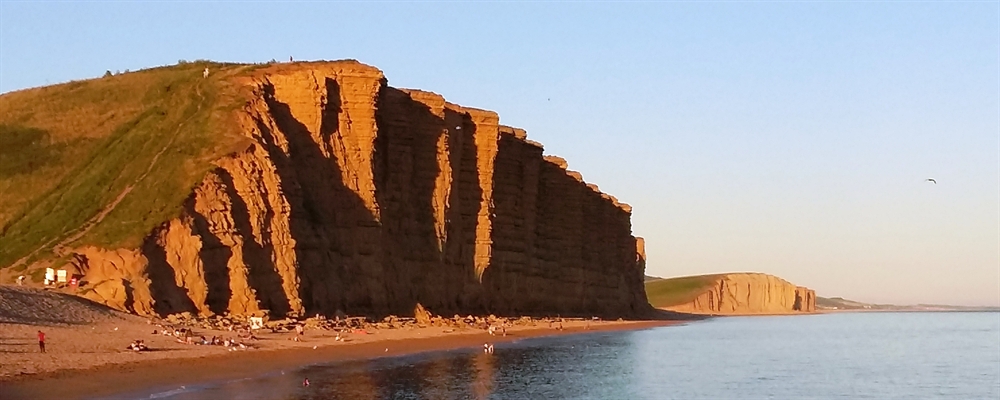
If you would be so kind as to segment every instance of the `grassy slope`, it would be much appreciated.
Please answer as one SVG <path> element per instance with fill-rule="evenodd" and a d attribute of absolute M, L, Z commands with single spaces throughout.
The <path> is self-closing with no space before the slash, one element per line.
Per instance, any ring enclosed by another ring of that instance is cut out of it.
<path fill-rule="evenodd" d="M 691 301 L 699 295 L 707 291 L 709 287 L 717 281 L 722 275 L 717 274 L 713 275 L 702 275 L 663 279 L 648 281 L 644 284 L 648 300 L 650 304 L 657 308 L 668 307 L 686 303 Z"/>
<path fill-rule="evenodd" d="M 114 76 L 10 93 L 0 96 L 0 267 L 5 268 L 33 253 L 29 261 L 52 257 L 51 247 L 77 232 L 117 198 L 121 200 L 106 217 L 71 245 L 91 244 L 109 247 L 135 246 L 158 224 L 176 215 L 192 188 L 211 167 L 210 162 L 233 150 L 241 140 L 234 130 L 233 111 L 243 105 L 237 88 L 226 78 L 247 67 L 228 65 L 196 63 L 152 69 Z M 209 65 L 213 72 L 207 80 L 202 77 L 202 69 Z M 128 186 L 133 190 L 121 197 Z"/>

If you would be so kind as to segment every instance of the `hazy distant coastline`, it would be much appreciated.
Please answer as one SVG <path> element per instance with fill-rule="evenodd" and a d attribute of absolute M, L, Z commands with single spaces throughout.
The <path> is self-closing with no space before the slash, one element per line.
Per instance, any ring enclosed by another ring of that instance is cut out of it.
<path fill-rule="evenodd" d="M 823 312 L 852 311 L 892 311 L 896 312 L 901 311 L 928 312 L 1000 312 L 1000 307 L 978 306 L 963 306 L 928 304 L 904 305 L 866 303 L 845 299 L 841 297 L 826 298 L 817 296 L 816 301 L 816 312 Z"/>

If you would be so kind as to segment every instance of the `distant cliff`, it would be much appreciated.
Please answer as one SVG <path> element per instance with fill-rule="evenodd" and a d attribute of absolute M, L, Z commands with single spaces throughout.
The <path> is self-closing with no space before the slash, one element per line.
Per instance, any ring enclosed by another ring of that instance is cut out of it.
<path fill-rule="evenodd" d="M 641 241 L 631 235 L 631 208 L 586 182 L 559 157 L 543 156 L 543 146 L 527 139 L 523 130 L 500 125 L 497 113 L 450 104 L 437 94 L 389 87 L 380 70 L 353 61 L 277 65 L 234 73 L 224 84 L 241 87 L 246 103 L 234 113 L 233 123 L 245 139 L 237 151 L 214 161 L 215 167 L 196 184 L 178 214 L 147 233 L 139 246 L 114 247 L 79 243 L 62 253 L 70 268 L 84 274 L 83 296 L 137 314 L 167 314 L 175 312 L 292 315 L 347 313 L 352 314 L 410 314 L 418 303 L 437 314 L 471 313 L 629 316 L 649 310 L 643 286 L 644 262 Z M 96 209 L 113 216 L 114 204 L 101 204 Z"/>
<path fill-rule="evenodd" d="M 680 312 L 703 314 L 732 315 L 765 314 L 780 314 L 804 312 L 814 312 L 816 308 L 816 296 L 813 290 L 793 284 L 775 276 L 759 273 L 731 273 L 725 274 L 696 276 L 648 281 L 646 287 L 650 302 L 655 307 Z"/>

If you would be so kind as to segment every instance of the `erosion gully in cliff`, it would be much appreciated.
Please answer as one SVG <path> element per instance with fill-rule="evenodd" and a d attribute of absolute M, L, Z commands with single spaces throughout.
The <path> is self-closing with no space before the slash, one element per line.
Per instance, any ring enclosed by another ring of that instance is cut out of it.
<path fill-rule="evenodd" d="M 346 313 L 356 315 L 410 314 L 418 303 L 437 314 L 470 313 L 630 316 L 649 309 L 643 285 L 644 259 L 640 240 L 631 235 L 630 207 L 588 184 L 559 157 L 544 156 L 542 145 L 528 140 L 523 130 L 499 125 L 497 113 L 450 104 L 437 94 L 389 87 L 380 70 L 352 61 L 266 69 L 242 80 L 253 91 L 238 119 L 250 144 L 243 150 L 216 162 L 217 166 L 191 193 L 182 215 L 159 226 L 139 249 L 78 248 L 73 261 L 93 286 L 87 297 L 138 314 L 167 314 L 176 312 L 290 315 Z"/>

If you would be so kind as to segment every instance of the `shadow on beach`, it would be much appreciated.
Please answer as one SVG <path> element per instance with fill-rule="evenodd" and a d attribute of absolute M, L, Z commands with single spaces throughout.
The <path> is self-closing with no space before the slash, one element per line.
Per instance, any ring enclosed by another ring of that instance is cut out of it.
<path fill-rule="evenodd" d="M 60 324 L 75 325 L 83 325 L 110 318 L 122 318 L 124 314 L 105 306 L 81 297 L 41 289 L 4 285 L 0 285 L 0 323 L 47 326 Z"/>

